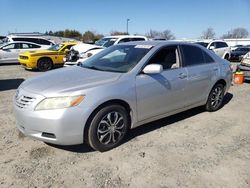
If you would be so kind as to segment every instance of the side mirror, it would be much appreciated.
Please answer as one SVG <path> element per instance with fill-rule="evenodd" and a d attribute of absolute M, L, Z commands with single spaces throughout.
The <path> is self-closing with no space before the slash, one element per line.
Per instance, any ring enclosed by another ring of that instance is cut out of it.
<path fill-rule="evenodd" d="M 143 70 L 143 73 L 148 74 L 158 74 L 162 72 L 163 70 L 163 69 L 162 65 L 158 64 L 151 64 L 147 65 Z"/>
<path fill-rule="evenodd" d="M 215 46 L 210 46 L 209 48 L 210 50 L 214 50 L 215 48 Z"/>

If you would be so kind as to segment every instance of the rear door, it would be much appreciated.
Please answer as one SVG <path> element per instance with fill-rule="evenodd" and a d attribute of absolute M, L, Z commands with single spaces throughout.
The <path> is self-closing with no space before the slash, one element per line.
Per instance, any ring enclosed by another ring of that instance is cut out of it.
<path fill-rule="evenodd" d="M 186 92 L 186 106 L 189 106 L 197 104 L 205 101 L 211 88 L 212 80 L 215 74 L 217 74 L 217 73 L 219 69 L 218 65 L 207 53 L 197 46 L 189 45 L 181 45 L 183 62 L 184 66 L 187 70 L 188 79 L 187 83 Z"/>
<path fill-rule="evenodd" d="M 170 112 L 184 107 L 185 103 L 185 90 L 187 83 L 187 73 L 186 68 L 181 67 L 180 58 L 180 54 L 178 46 L 169 46 L 158 50 L 152 57 L 147 64 L 161 64 L 163 67 L 163 71 L 159 74 L 147 74 L 141 73 L 136 76 L 137 107 L 138 122 L 140 121 Z"/>
<path fill-rule="evenodd" d="M 20 53 L 22 53 L 26 51 L 33 50 L 37 50 L 37 49 L 41 48 L 41 46 L 33 44 L 27 43 L 20 43 L 20 48 L 21 46 L 20 51 Z"/>
<path fill-rule="evenodd" d="M 9 44 L 3 47 L 2 46 L 1 53 L 0 51 L 2 57 L 1 60 L 4 63 L 17 63 L 18 61 L 18 55 L 20 51 L 20 43 L 11 43 L 13 44 Z"/>

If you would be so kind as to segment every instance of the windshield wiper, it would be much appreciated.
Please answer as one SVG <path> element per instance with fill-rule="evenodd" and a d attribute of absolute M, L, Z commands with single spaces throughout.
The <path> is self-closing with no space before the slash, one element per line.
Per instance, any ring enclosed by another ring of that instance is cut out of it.
<path fill-rule="evenodd" d="M 103 71 L 105 71 L 97 67 L 92 65 L 93 66 L 86 66 L 82 64 L 82 67 L 85 68 L 96 70 Z"/>

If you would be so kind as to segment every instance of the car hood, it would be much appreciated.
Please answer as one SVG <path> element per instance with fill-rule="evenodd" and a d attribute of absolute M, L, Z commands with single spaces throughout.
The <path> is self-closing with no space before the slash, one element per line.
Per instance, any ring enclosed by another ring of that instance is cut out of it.
<path fill-rule="evenodd" d="M 73 66 L 71 67 L 67 67 L 45 73 L 36 77 L 29 79 L 22 83 L 20 87 L 28 91 L 42 95 L 46 97 L 50 97 L 50 96 L 70 94 L 76 92 L 109 83 L 118 80 L 122 73 L 116 73 L 100 71 L 84 68 L 77 66 Z"/>
<path fill-rule="evenodd" d="M 83 53 L 88 51 L 92 49 L 102 49 L 104 48 L 96 45 L 81 43 L 83 44 L 78 44 L 72 47 L 72 49 L 79 52 L 79 53 Z"/>

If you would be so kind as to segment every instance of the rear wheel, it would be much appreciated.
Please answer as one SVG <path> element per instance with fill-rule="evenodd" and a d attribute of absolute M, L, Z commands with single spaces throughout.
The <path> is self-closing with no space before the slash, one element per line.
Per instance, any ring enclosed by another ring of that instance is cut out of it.
<path fill-rule="evenodd" d="M 207 111 L 212 112 L 217 110 L 221 108 L 224 96 L 225 89 L 224 88 L 223 84 L 216 84 L 212 89 L 208 97 L 207 103 L 206 103 L 205 107 Z"/>
<path fill-rule="evenodd" d="M 47 71 L 51 69 L 52 69 L 53 65 L 52 60 L 49 58 L 42 58 L 38 60 L 37 67 L 39 71 Z"/>
<path fill-rule="evenodd" d="M 96 113 L 90 124 L 90 126 L 88 132 L 88 142 L 93 149 L 100 151 L 106 151 L 111 149 L 119 145 L 123 139 L 126 134 L 127 130 L 129 126 L 130 119 L 128 113 L 124 107 L 123 106 L 114 104 L 115 105 L 110 105 L 103 108 Z"/>

